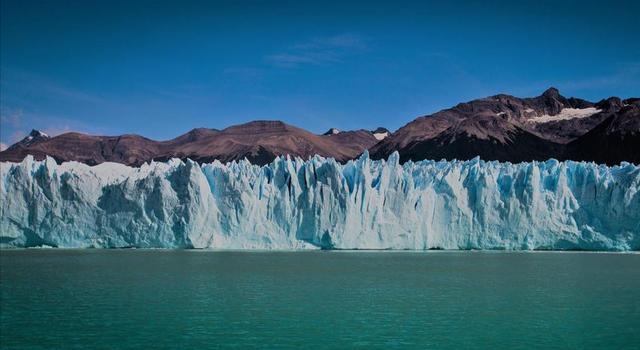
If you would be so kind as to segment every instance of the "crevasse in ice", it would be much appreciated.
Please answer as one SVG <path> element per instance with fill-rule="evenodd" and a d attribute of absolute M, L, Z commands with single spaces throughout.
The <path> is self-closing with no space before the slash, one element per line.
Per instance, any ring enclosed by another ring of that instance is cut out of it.
<path fill-rule="evenodd" d="M 281 156 L 267 166 L 253 165 L 246 161 L 223 164 L 217 162 L 201 165 L 191 161 L 154 162 L 138 168 L 112 163 L 89 166 L 74 162 L 58 164 L 51 158 L 39 162 L 28 156 L 22 163 L 1 163 L 0 243 L 4 246 L 209 248 L 252 249 L 291 249 L 314 248 L 352 249 L 523 249 L 640 250 L 640 166 L 626 163 L 612 167 L 590 163 L 554 160 L 517 164 L 480 161 L 424 161 L 399 164 L 397 152 L 386 161 L 371 161 L 366 153 L 358 159 L 344 164 L 317 156 L 307 161 Z"/>

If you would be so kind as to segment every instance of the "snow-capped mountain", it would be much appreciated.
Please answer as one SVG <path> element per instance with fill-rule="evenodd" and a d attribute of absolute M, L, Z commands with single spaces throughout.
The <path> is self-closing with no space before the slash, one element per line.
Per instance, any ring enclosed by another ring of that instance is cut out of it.
<path fill-rule="evenodd" d="M 335 135 L 340 133 L 341 131 L 339 129 L 335 128 L 331 128 L 322 135 Z"/>
<path fill-rule="evenodd" d="M 9 147 L 8 149 L 16 148 L 21 147 L 28 147 L 43 141 L 46 141 L 50 139 L 49 135 L 36 129 L 32 129 L 32 130 L 26 137 Z"/>
<path fill-rule="evenodd" d="M 595 103 L 580 99 L 563 97 L 556 88 L 550 88 L 541 95 L 533 98 L 519 98 L 504 94 L 471 101 L 424 117 L 417 118 L 371 148 L 372 157 L 376 159 L 383 158 L 396 151 L 400 153 L 401 161 L 429 159 L 471 159 L 479 155 L 482 159 L 517 162 L 536 160 L 557 159 L 594 160 L 608 164 L 617 164 L 623 161 L 640 162 L 640 152 L 636 151 L 640 145 L 639 127 L 637 123 L 625 123 L 622 127 L 627 133 L 624 144 L 602 140 L 610 146 L 597 149 L 598 157 L 588 143 L 579 140 L 611 118 L 617 118 L 623 114 L 631 120 L 640 120 L 640 104 L 637 99 L 620 100 L 614 97 Z M 608 134 L 603 138 L 615 137 Z"/>

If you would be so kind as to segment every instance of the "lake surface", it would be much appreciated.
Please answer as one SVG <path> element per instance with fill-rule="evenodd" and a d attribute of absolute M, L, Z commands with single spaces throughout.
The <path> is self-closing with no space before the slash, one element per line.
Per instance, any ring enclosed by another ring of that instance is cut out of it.
<path fill-rule="evenodd" d="M 146 250 L 6 250 L 0 251 L 0 348 L 281 348 L 423 348 L 446 349 L 477 348 L 591 348 L 636 348 L 640 342 L 640 254 L 463 252 L 245 252 Z"/>

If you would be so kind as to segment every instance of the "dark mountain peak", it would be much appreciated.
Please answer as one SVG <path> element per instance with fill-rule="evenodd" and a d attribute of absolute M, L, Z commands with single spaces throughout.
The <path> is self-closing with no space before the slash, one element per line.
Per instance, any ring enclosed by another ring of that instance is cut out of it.
<path fill-rule="evenodd" d="M 332 135 L 339 134 L 341 131 L 339 129 L 335 128 L 331 128 L 322 135 Z"/>
<path fill-rule="evenodd" d="M 32 129 L 32 130 L 29 135 L 29 136 L 36 137 L 43 137 L 48 138 L 50 137 L 46 134 L 38 130 L 34 129 Z"/>
<path fill-rule="evenodd" d="M 551 87 L 546 90 L 545 90 L 541 96 L 547 98 L 552 98 L 556 99 L 561 97 L 560 93 L 558 89 L 554 87 Z"/>
<path fill-rule="evenodd" d="M 375 134 L 378 133 L 389 133 L 391 132 L 387 129 L 383 127 L 379 127 L 377 128 L 371 132 Z"/>
<path fill-rule="evenodd" d="M 596 108 L 603 110 L 603 111 L 612 112 L 616 111 L 623 107 L 623 102 L 620 98 L 616 97 L 610 97 L 606 99 L 604 99 L 595 104 Z"/>
<path fill-rule="evenodd" d="M 50 136 L 45 133 L 35 129 L 31 129 L 33 130 L 24 138 L 18 142 L 8 148 L 8 149 L 12 149 L 18 147 L 27 147 L 50 139 Z"/>
<path fill-rule="evenodd" d="M 551 87 L 544 91 L 542 95 L 532 99 L 528 99 L 531 105 L 535 110 L 540 111 L 552 116 L 558 114 L 562 109 L 567 107 L 571 107 L 570 102 L 564 97 L 560 94 L 559 90 L 553 87 Z"/>
<path fill-rule="evenodd" d="M 191 130 L 186 134 L 190 141 L 195 141 L 211 135 L 214 134 L 219 133 L 219 130 L 215 129 L 205 128 L 195 128 Z"/>

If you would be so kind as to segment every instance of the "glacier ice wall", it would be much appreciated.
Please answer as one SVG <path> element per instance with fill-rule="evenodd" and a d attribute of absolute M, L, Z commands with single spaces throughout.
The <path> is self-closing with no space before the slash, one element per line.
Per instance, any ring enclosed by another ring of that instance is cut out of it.
<path fill-rule="evenodd" d="M 223 164 L 216 162 L 202 165 L 189 161 L 172 160 L 165 163 L 152 163 L 135 168 L 113 163 L 90 166 L 74 162 L 57 165 L 51 157 L 41 162 L 29 157 L 20 163 L 1 163 L 0 243 L 4 246 L 211 248 L 262 249 L 340 248 L 349 249 L 524 249 L 640 250 L 640 166 L 625 163 L 611 168 L 590 163 L 549 161 L 516 164 L 480 161 L 424 161 L 399 165 L 397 152 L 386 161 L 371 161 L 366 153 L 360 159 L 341 165 L 333 160 L 315 157 L 307 161 L 282 156 L 267 166 L 255 166 L 246 161 Z"/>

